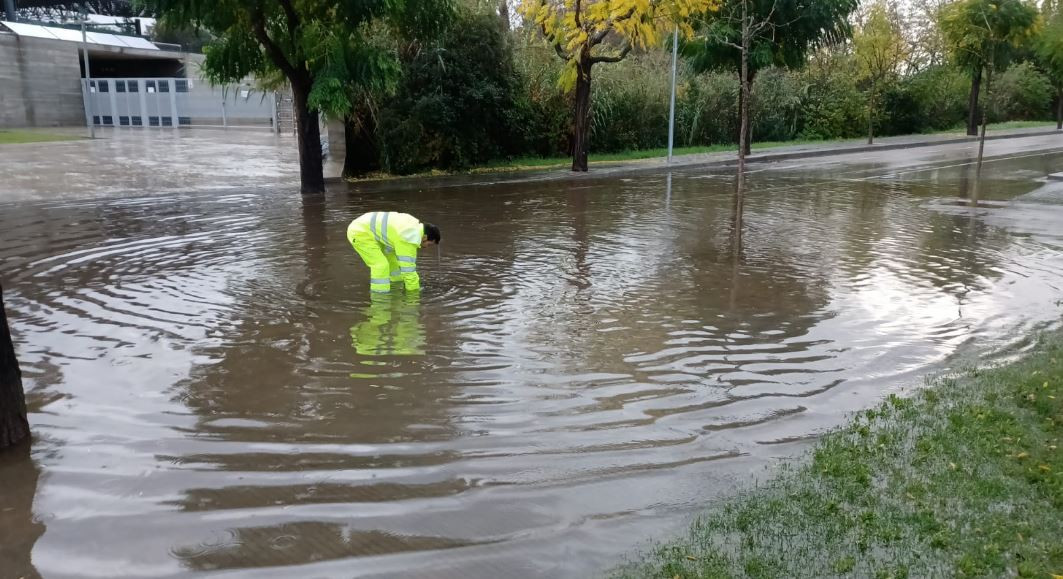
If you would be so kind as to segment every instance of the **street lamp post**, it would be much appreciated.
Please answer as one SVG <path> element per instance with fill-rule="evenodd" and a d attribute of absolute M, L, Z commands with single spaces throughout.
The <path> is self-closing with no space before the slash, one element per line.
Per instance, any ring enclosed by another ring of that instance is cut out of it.
<path fill-rule="evenodd" d="M 671 165 L 673 154 L 675 115 L 676 86 L 677 66 L 678 27 L 677 24 L 674 29 L 673 40 L 672 64 L 670 108 L 669 121 L 668 151 L 667 162 Z"/>

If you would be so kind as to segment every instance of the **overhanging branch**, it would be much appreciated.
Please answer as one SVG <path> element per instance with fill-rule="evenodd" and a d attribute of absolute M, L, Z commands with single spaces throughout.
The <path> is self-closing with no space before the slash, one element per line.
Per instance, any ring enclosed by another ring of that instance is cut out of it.
<path fill-rule="evenodd" d="M 622 61 L 630 52 L 632 50 L 632 46 L 629 42 L 621 51 L 618 55 L 610 56 L 601 56 L 593 57 L 589 60 L 592 64 L 603 63 L 614 63 Z"/>
<path fill-rule="evenodd" d="M 251 13 L 251 19 L 252 29 L 256 38 L 266 51 L 269 56 L 276 66 L 291 80 L 306 80 L 301 77 L 300 72 L 291 63 L 280 48 L 269 35 L 265 28 L 265 21 L 264 16 L 260 9 L 254 9 Z"/>

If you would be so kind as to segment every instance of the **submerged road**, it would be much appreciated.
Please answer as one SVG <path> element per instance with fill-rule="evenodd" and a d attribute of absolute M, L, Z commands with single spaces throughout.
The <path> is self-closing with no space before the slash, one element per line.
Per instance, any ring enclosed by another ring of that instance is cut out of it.
<path fill-rule="evenodd" d="M 301 200 L 282 171 L 263 159 L 251 184 L 204 190 L 190 170 L 185 188 L 169 173 L 166 186 L 62 194 L 15 188 L 31 176 L 0 180 L 0 274 L 26 383 L 36 437 L 31 449 L 0 455 L 0 568 L 19 577 L 572 577 L 598 574 L 647 541 L 681 531 L 701 507 L 806 450 L 810 439 L 884 396 L 920 387 L 925 377 L 965 363 L 1020 354 L 1040 330 L 1059 328 L 1063 275 L 1063 184 L 1046 178 L 1063 170 L 1062 135 L 993 141 L 976 201 L 971 143 L 754 164 L 738 239 L 729 169 L 691 166 L 672 172 L 608 172 L 573 179 L 498 181 L 491 177 L 394 186 L 335 187 L 323 200 Z M 443 227 L 443 252 L 420 257 L 425 292 L 369 301 L 366 271 L 343 237 L 347 222 L 365 210 L 403 209 Z M 38 183 L 66 169 L 36 165 Z"/>

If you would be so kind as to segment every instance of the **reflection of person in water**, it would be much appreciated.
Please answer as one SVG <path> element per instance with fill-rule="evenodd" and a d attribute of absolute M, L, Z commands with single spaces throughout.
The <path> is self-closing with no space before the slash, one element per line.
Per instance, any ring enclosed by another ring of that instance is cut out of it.
<path fill-rule="evenodd" d="M 370 356 L 404 356 L 423 355 L 425 341 L 423 328 L 420 321 L 420 298 L 418 294 L 374 294 L 369 305 L 365 310 L 365 319 L 351 328 L 352 346 L 359 355 Z"/>

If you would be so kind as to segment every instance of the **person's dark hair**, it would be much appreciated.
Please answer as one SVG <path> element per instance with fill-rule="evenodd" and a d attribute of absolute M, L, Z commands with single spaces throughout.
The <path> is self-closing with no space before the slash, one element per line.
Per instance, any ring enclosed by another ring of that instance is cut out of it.
<path fill-rule="evenodd" d="M 441 239 L 441 235 L 440 230 L 436 225 L 426 223 L 424 226 L 424 233 L 428 240 L 435 243 L 439 243 Z"/>

